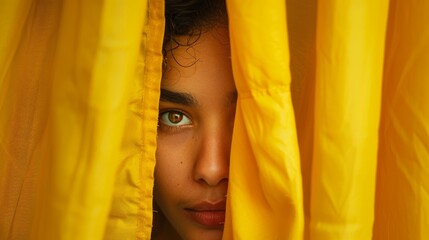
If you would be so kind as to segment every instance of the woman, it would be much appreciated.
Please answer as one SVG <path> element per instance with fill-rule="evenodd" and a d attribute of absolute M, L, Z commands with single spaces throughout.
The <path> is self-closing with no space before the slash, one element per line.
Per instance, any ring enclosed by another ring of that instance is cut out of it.
<path fill-rule="evenodd" d="M 164 73 L 161 85 L 161 91 L 158 136 L 157 163 L 155 171 L 155 179 L 154 198 L 155 206 L 153 239 L 194 239 L 205 240 L 222 238 L 228 180 L 229 158 L 237 94 L 234 83 L 231 67 L 227 20 L 224 1 L 203 0 L 201 1 L 166 1 L 166 27 L 164 41 L 164 54 L 165 60 Z"/>

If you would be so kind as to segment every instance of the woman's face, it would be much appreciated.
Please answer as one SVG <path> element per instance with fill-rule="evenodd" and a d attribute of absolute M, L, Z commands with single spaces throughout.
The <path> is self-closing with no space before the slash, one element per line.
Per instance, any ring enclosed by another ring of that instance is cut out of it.
<path fill-rule="evenodd" d="M 158 136 L 157 162 L 155 172 L 155 179 L 154 200 L 167 220 L 160 230 L 171 239 L 175 239 L 179 235 L 181 239 L 192 240 L 198 240 L 221 239 L 225 217 L 225 206 L 228 181 L 230 149 L 237 95 L 233 79 L 231 67 L 228 33 L 226 28 L 218 27 L 203 33 L 196 43 L 190 47 L 183 46 L 176 49 L 171 53 L 167 54 L 167 68 L 161 84 L 161 93 Z"/>

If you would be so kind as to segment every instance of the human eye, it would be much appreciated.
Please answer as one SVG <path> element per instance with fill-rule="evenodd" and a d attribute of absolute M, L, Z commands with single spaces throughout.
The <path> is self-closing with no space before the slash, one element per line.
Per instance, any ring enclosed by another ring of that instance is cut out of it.
<path fill-rule="evenodd" d="M 159 118 L 160 125 L 163 125 L 169 127 L 181 127 L 186 126 L 192 124 L 192 122 L 186 114 L 180 111 L 176 110 L 167 110 L 169 111 L 164 111 L 160 113 Z"/>

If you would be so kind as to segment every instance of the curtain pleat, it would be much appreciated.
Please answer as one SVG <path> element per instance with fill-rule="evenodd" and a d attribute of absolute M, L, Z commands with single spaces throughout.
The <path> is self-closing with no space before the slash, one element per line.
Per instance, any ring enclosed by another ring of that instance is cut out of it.
<path fill-rule="evenodd" d="M 289 55 L 286 8 L 285 0 L 272 1 L 268 4 L 261 1 L 247 2 L 227 0 L 229 17 L 231 49 L 233 72 L 238 94 L 238 99 L 232 144 L 227 209 L 228 213 L 225 226 L 224 239 L 298 239 L 302 238 L 303 224 L 302 189 L 299 155 L 290 89 Z"/>
<path fill-rule="evenodd" d="M 383 83 L 383 97 L 380 128 L 379 130 L 380 136 L 375 214 L 374 239 L 429 239 L 429 185 L 429 54 L 429 1 L 406 1 L 392 0 L 390 4 L 389 21 L 387 28 Z"/>
<path fill-rule="evenodd" d="M 378 130 L 380 111 L 385 32 L 387 20 L 388 1 L 319 1 L 317 16 L 316 66 L 314 136 L 311 188 L 310 225 L 310 239 L 371 239 L 374 214 L 374 200 L 377 156 Z"/>
<path fill-rule="evenodd" d="M 1 239 L 99 239 L 103 238 L 149 239 L 152 225 L 152 202 L 153 168 L 155 160 L 156 135 L 162 55 L 161 50 L 163 30 L 163 2 L 134 0 L 120 1 L 77 1 L 73 0 L 55 1 L 42 0 L 26 1 L 22 0 L 1 2 L 2 23 L 1 58 L 1 153 Z"/>
<path fill-rule="evenodd" d="M 48 124 L 48 120 L 50 100 L 50 91 L 52 83 L 51 72 L 58 31 L 58 24 L 60 16 L 61 3 L 43 0 L 37 1 L 7 1 L 0 2 L 0 122 L 0 239 L 28 239 L 32 231 L 38 202 L 43 200 L 39 193 L 41 174 L 41 159 L 45 159 L 48 148 L 45 134 Z"/>

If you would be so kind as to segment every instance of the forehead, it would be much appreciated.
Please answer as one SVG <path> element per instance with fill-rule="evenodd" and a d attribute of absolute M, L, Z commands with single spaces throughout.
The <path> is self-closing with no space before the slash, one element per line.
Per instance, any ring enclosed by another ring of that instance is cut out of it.
<path fill-rule="evenodd" d="M 194 36 L 176 36 L 174 41 L 168 43 L 164 46 L 165 52 L 165 56 L 166 72 L 167 72 L 174 68 L 177 70 L 186 71 L 186 68 L 197 65 L 196 63 L 203 61 L 226 61 L 222 58 L 230 59 L 230 51 L 228 29 L 226 26 L 216 26 L 218 27 L 213 27 Z M 164 78 L 171 76 L 164 74 Z"/>
<path fill-rule="evenodd" d="M 235 91 L 235 87 L 232 74 L 228 30 L 224 27 L 217 27 L 202 33 L 196 41 L 191 46 L 178 46 L 167 52 L 166 57 L 166 67 L 161 84 L 162 88 L 172 91 L 185 92 L 192 93 L 193 95 L 202 97 L 207 95 L 220 94 L 229 94 Z M 188 37 L 183 37 L 178 39 L 180 43 L 186 43 Z"/>

